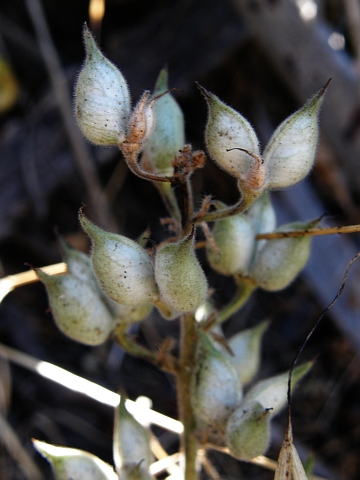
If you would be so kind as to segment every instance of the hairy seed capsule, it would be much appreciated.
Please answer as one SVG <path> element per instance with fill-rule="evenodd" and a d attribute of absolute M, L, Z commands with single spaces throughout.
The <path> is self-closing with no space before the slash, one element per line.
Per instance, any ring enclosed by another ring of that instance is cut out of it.
<path fill-rule="evenodd" d="M 144 152 L 151 164 L 155 173 L 164 176 L 166 175 L 171 176 L 173 172 L 172 162 L 185 143 L 183 114 L 177 102 L 171 94 L 168 93 L 155 100 L 153 108 L 155 119 L 155 125 L 150 135 L 145 144 Z M 158 77 L 153 94 L 153 98 L 168 91 L 167 78 L 167 70 L 163 69 Z"/>
<path fill-rule="evenodd" d="M 197 355 L 197 362 L 194 370 L 190 389 L 192 405 L 197 418 L 207 425 L 217 428 L 221 430 L 226 420 L 235 408 L 239 406 L 242 398 L 242 388 L 238 377 L 235 368 L 228 357 L 216 349 L 211 341 L 206 334 L 200 332 L 199 344 Z"/>
<path fill-rule="evenodd" d="M 230 217 L 216 222 L 212 231 L 213 238 L 219 250 L 218 254 L 208 241 L 206 252 L 209 263 L 213 269 L 225 275 L 233 275 L 239 273 L 246 275 L 252 255 L 255 242 L 255 235 L 250 221 L 244 214 Z"/>
<path fill-rule="evenodd" d="M 288 372 L 284 372 L 284 373 L 268 378 L 257 383 L 247 392 L 242 403 L 247 404 L 253 402 L 257 402 L 267 409 L 271 409 L 270 415 L 271 417 L 279 413 L 284 407 L 287 401 L 288 379 Z M 292 385 L 295 386 L 298 381 L 309 371 L 312 366 L 313 362 L 307 362 L 294 369 L 292 377 Z"/>
<path fill-rule="evenodd" d="M 155 258 L 155 276 L 162 300 L 173 309 L 179 312 L 184 312 L 195 311 L 204 301 L 206 297 L 208 287 L 206 277 L 194 253 L 194 244 L 193 235 L 191 234 L 179 242 L 166 245 L 159 249 Z"/>
<path fill-rule="evenodd" d="M 126 409 L 124 396 L 122 394 L 120 403 L 116 411 L 114 431 L 114 442 L 113 444 L 115 465 L 118 472 L 124 465 L 129 464 L 133 466 L 139 465 L 142 471 L 148 471 L 152 460 L 152 455 L 150 447 L 150 441 L 148 433 L 145 429 Z"/>
<path fill-rule="evenodd" d="M 258 253 L 251 270 L 249 274 L 259 287 L 269 291 L 276 291 L 286 288 L 297 276 L 307 263 L 310 254 L 311 244 L 311 237 L 307 236 L 302 237 L 282 238 L 268 241 Z M 293 231 L 313 228 L 317 222 L 301 223 L 297 222 L 280 227 L 278 231 Z"/>
<path fill-rule="evenodd" d="M 51 464 L 56 480 L 114 480 L 118 480 L 118 477 L 110 465 L 107 464 L 95 456 L 87 452 L 81 450 L 70 448 L 57 446 L 45 443 L 38 440 L 33 440 L 34 446 Z"/>
<path fill-rule="evenodd" d="M 265 409 L 258 401 L 253 403 L 241 406 L 234 411 L 228 420 L 226 430 L 226 443 L 232 455 L 239 459 L 248 461 L 257 456 L 265 453 L 269 445 L 270 437 L 270 410 Z"/>
<path fill-rule="evenodd" d="M 116 145 L 124 140 L 127 130 L 130 113 L 130 96 L 127 84 L 122 74 L 101 52 L 86 25 L 84 31 L 84 39 L 86 51 L 86 59 L 78 77 L 75 92 L 75 111 L 77 122 L 84 136 L 94 144 L 103 145 Z"/>
<path fill-rule="evenodd" d="M 93 246 L 91 255 L 93 268 L 102 288 L 109 297 L 115 301 L 121 304 L 133 306 L 146 304 L 151 302 L 158 294 L 155 282 L 152 263 L 147 253 L 142 247 L 132 240 L 123 236 L 107 232 L 101 229 L 88 220 L 84 215 L 80 215 L 80 221 L 84 229 L 88 234 L 92 240 Z"/>
<path fill-rule="evenodd" d="M 113 317 L 97 293 L 90 284 L 72 275 L 68 274 L 56 277 L 49 275 L 37 268 L 36 273 L 45 286 L 48 294 L 50 306 L 56 323 L 59 328 L 64 334 L 77 341 L 89 345 L 100 345 L 106 341 L 115 326 Z"/>

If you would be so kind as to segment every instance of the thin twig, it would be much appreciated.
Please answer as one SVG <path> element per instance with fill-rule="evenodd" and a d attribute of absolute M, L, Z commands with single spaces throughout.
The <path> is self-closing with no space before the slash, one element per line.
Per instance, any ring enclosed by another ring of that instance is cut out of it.
<path fill-rule="evenodd" d="M 352 225 L 350 226 L 335 227 L 321 228 L 309 229 L 293 231 L 275 232 L 259 234 L 256 236 L 256 240 L 265 239 L 269 240 L 274 239 L 289 238 L 311 236 L 317 236 L 335 234 L 346 234 L 360 232 L 360 225 Z"/>
<path fill-rule="evenodd" d="M 289 414 L 290 416 L 291 394 L 291 387 L 292 374 L 295 367 L 300 356 L 312 335 L 325 315 L 334 305 L 337 301 L 341 295 L 345 287 L 347 279 L 350 269 L 353 264 L 360 256 L 360 251 L 348 262 L 341 285 L 331 303 L 326 307 L 318 318 L 314 325 L 311 329 L 307 336 L 299 348 L 291 364 L 289 372 L 288 383 L 288 390 L 287 394 L 288 398 Z"/>
<path fill-rule="evenodd" d="M 62 70 L 59 58 L 55 47 L 53 43 L 40 0 L 25 0 L 28 12 L 33 24 L 36 34 L 40 50 L 44 59 L 64 125 L 74 156 L 79 172 L 85 184 L 91 207 L 96 218 L 96 222 L 100 224 L 105 228 L 112 230 L 116 230 L 116 223 L 112 218 L 99 181 L 97 175 L 93 162 L 86 145 L 79 131 L 75 126 L 72 111 L 71 97 L 69 93 L 66 78 Z"/>

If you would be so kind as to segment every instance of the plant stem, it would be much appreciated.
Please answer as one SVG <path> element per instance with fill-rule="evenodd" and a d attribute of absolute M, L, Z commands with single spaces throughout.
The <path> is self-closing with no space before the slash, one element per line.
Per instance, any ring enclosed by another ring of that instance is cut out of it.
<path fill-rule="evenodd" d="M 154 364 L 159 366 L 163 370 L 170 371 L 168 372 L 174 373 L 177 367 L 177 363 L 176 359 L 169 354 L 165 356 L 161 354 L 161 363 L 160 358 L 157 352 L 154 352 L 140 345 L 136 342 L 131 339 L 127 332 L 128 325 L 120 325 L 115 328 L 114 334 L 114 340 L 128 353 L 134 356 L 141 358 Z"/>
<path fill-rule="evenodd" d="M 229 318 L 234 314 L 245 304 L 256 287 L 252 280 L 244 278 L 240 278 L 242 279 L 237 281 L 238 287 L 237 291 L 231 301 L 223 308 L 219 311 L 216 320 L 215 325 L 219 325 Z"/>
<path fill-rule="evenodd" d="M 221 209 L 210 212 L 203 214 L 201 211 L 200 214 L 196 214 L 192 220 L 193 223 L 211 222 L 221 220 L 242 213 L 248 209 L 251 205 L 263 192 L 262 190 L 244 190 L 241 185 L 240 181 L 238 181 L 238 187 L 241 197 L 239 201 L 234 205 L 225 207 Z"/>
<path fill-rule="evenodd" d="M 193 314 L 186 314 L 181 317 L 180 357 L 179 357 L 180 366 L 177 373 L 177 383 L 178 399 L 179 417 L 184 426 L 184 432 L 182 438 L 182 448 L 185 459 L 185 467 L 184 478 L 187 480 L 198 480 L 199 470 L 198 472 L 197 457 L 199 446 L 194 434 L 196 427 L 196 422 L 191 404 L 190 395 L 190 390 L 191 378 L 195 363 L 196 351 L 196 347 L 198 338 L 195 320 Z"/>

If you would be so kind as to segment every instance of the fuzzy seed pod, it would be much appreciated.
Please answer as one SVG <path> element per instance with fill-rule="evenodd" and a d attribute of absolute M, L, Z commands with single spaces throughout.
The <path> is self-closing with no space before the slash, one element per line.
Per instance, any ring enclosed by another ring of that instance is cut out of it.
<path fill-rule="evenodd" d="M 118 480 L 118 477 L 111 466 L 107 464 L 95 456 L 87 452 L 81 450 L 57 446 L 45 443 L 37 440 L 33 440 L 34 446 L 51 464 L 56 480 Z"/>
<path fill-rule="evenodd" d="M 103 56 L 89 30 L 85 24 L 84 31 L 84 39 L 86 51 L 86 59 L 78 77 L 75 92 L 75 110 L 77 122 L 84 136 L 94 144 L 103 145 L 117 145 L 124 140 L 127 130 L 131 108 L 130 103 L 130 96 L 127 84 L 121 72 L 107 59 Z"/>
<path fill-rule="evenodd" d="M 114 440 L 113 444 L 115 465 L 118 472 L 124 465 L 131 465 L 132 467 L 139 466 L 142 471 L 148 472 L 152 459 L 152 455 L 150 447 L 150 442 L 148 433 L 145 429 L 126 409 L 124 396 L 122 394 L 120 403 L 116 411 L 114 431 Z M 131 478 L 138 478 L 136 477 L 128 477 Z M 136 467 L 134 472 L 136 474 Z"/>
<path fill-rule="evenodd" d="M 314 163 L 318 137 L 318 114 L 329 82 L 306 103 L 303 107 L 288 118 L 277 128 L 264 151 L 260 157 L 259 143 L 255 132 L 247 120 L 237 112 L 226 105 L 214 95 L 201 87 L 200 88 L 208 104 L 209 115 L 205 134 L 208 151 L 213 160 L 221 167 L 239 180 L 239 189 L 246 193 L 259 191 L 260 193 L 266 189 L 275 189 L 288 187 L 295 184 L 301 180 L 308 174 Z"/>
<path fill-rule="evenodd" d="M 256 163 L 253 157 L 244 151 L 238 150 L 227 151 L 227 150 L 240 147 L 258 156 L 260 155 L 259 142 L 254 130 L 248 121 L 244 117 L 221 101 L 218 97 L 211 93 L 200 87 L 208 105 L 208 120 L 205 133 L 205 138 L 208 151 L 212 159 L 222 168 L 230 174 L 244 181 L 247 180 L 252 168 Z"/>
<path fill-rule="evenodd" d="M 123 464 L 119 471 L 119 479 L 122 480 L 154 480 L 154 478 L 149 472 L 144 470 L 141 466 L 141 462 L 140 464 L 133 464 L 125 463 L 127 464 Z"/>
<path fill-rule="evenodd" d="M 208 287 L 206 277 L 194 253 L 194 237 L 192 233 L 177 243 L 168 244 L 159 249 L 155 258 L 155 276 L 162 300 L 173 309 L 179 312 L 186 312 L 195 311 L 204 301 L 206 297 Z"/>
<path fill-rule="evenodd" d="M 157 296 L 157 288 L 155 282 L 152 263 L 147 253 L 142 247 L 132 240 L 123 236 L 107 232 L 96 226 L 81 214 L 80 219 L 81 224 L 92 240 L 92 251 L 91 255 L 93 268 L 102 288 L 111 299 L 121 304 L 132 306 L 136 306 L 151 303 L 155 296 Z"/>
<path fill-rule="evenodd" d="M 78 278 L 90 284 L 97 293 L 108 308 L 117 324 L 132 323 L 140 321 L 150 314 L 153 307 L 151 304 L 136 305 L 136 306 L 121 305 L 109 298 L 101 288 L 98 280 L 93 270 L 92 265 L 91 258 L 82 252 L 74 248 L 61 238 L 59 238 L 64 260 L 66 262 L 68 272 Z"/>
<path fill-rule="evenodd" d="M 248 461 L 257 456 L 263 455 L 269 446 L 270 436 L 270 411 L 266 409 L 258 402 L 253 403 L 241 406 L 234 411 L 228 420 L 226 430 L 226 443 L 232 455 L 237 458 L 243 460 Z"/>
<path fill-rule="evenodd" d="M 257 402 L 261 404 L 263 408 L 271 409 L 270 416 L 272 417 L 277 414 L 283 409 L 287 402 L 288 378 L 288 372 L 283 373 L 256 383 L 247 393 L 244 398 L 243 403 L 248 405 L 252 402 Z M 309 371 L 312 366 L 313 362 L 307 362 L 293 369 L 292 380 L 293 388 L 299 380 Z"/>
<path fill-rule="evenodd" d="M 145 144 L 144 152 L 152 166 L 155 173 L 164 176 L 171 176 L 173 172 L 172 162 L 185 143 L 184 126 L 184 121 L 183 114 L 177 102 L 171 94 L 168 93 L 156 99 L 153 108 L 155 119 L 155 125 L 148 139 Z M 165 68 L 160 73 L 156 83 L 153 95 L 154 99 L 158 95 L 162 94 L 168 90 L 167 78 L 168 74 Z"/>
<path fill-rule="evenodd" d="M 310 254 L 311 244 L 311 237 L 307 236 L 302 237 L 282 238 L 268 241 L 258 253 L 249 274 L 259 287 L 269 291 L 276 291 L 286 288 L 297 276 L 307 263 Z M 280 227 L 277 231 L 293 231 L 312 228 L 318 223 L 317 222 L 301 223 L 297 222 Z"/>
<path fill-rule="evenodd" d="M 211 267 L 218 272 L 224 275 L 233 275 L 239 273 L 246 275 L 250 261 L 252 257 L 255 241 L 255 235 L 251 223 L 244 214 L 230 217 L 216 222 L 211 233 L 220 253 L 216 252 L 208 241 L 206 249 L 207 258 Z"/>
<path fill-rule="evenodd" d="M 254 202 L 246 212 L 246 215 L 252 225 L 255 235 L 272 232 L 276 227 L 276 217 L 275 210 L 271 202 L 270 196 L 269 192 L 265 192 Z M 253 255 L 253 260 L 256 255 L 263 247 L 266 243 L 266 240 L 256 240 Z"/>
<path fill-rule="evenodd" d="M 236 369 L 242 384 L 245 385 L 251 381 L 257 373 L 259 369 L 261 356 L 261 341 L 265 331 L 269 325 L 269 321 L 264 321 L 252 328 L 244 330 L 231 337 L 228 341 L 228 344 L 234 355 L 230 358 Z"/>
<path fill-rule="evenodd" d="M 228 357 L 216 349 L 206 333 L 200 332 L 197 360 L 190 387 L 191 399 L 192 404 L 196 417 L 207 425 L 218 428 L 219 430 L 223 429 L 226 421 L 234 409 L 238 407 L 242 399 L 242 388 L 235 369 Z"/>
<path fill-rule="evenodd" d="M 89 345 L 99 345 L 105 342 L 114 328 L 115 324 L 112 314 L 103 302 L 97 293 L 90 284 L 72 275 L 50 276 L 37 268 L 36 273 L 45 286 L 48 294 L 50 306 L 56 323 L 59 329 L 66 335 L 76 341 Z"/>
<path fill-rule="evenodd" d="M 263 154 L 264 163 L 266 166 L 267 188 L 273 189 L 284 188 L 295 184 L 307 176 L 314 163 L 316 150 L 318 141 L 318 118 L 319 112 L 327 85 L 318 92 L 299 110 L 286 119 L 276 130 L 273 134 Z"/>

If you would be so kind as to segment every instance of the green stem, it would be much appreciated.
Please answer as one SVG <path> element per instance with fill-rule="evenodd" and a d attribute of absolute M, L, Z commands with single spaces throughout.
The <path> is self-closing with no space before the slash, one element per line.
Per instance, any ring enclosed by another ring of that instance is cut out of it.
<path fill-rule="evenodd" d="M 114 340 L 128 353 L 132 355 L 143 359 L 157 365 L 162 369 L 170 372 L 175 373 L 177 366 L 177 360 L 169 354 L 163 356 L 159 359 L 159 354 L 148 349 L 140 345 L 136 342 L 131 339 L 127 332 L 128 325 L 118 325 L 114 332 Z"/>
<path fill-rule="evenodd" d="M 185 458 L 185 471 L 184 478 L 187 480 L 198 480 L 199 476 L 197 457 L 199 446 L 194 434 L 196 427 L 196 422 L 191 404 L 190 391 L 191 378 L 195 363 L 197 341 L 198 339 L 196 324 L 193 314 L 185 314 L 181 318 L 180 359 L 179 357 L 180 367 L 177 373 L 177 383 L 178 399 L 179 417 L 184 426 L 184 431 L 182 439 L 182 448 Z"/>
<path fill-rule="evenodd" d="M 242 195 L 239 201 L 234 205 L 210 212 L 200 216 L 195 215 L 193 219 L 193 223 L 211 222 L 216 221 L 227 218 L 231 216 L 237 215 L 247 210 L 251 205 L 263 192 L 263 190 L 255 190 L 243 189 L 239 180 L 238 185 L 239 191 Z"/>
<path fill-rule="evenodd" d="M 229 303 L 219 311 L 216 320 L 215 325 L 219 325 L 229 318 L 234 314 L 246 303 L 250 296 L 256 288 L 256 286 L 253 281 L 249 279 L 242 278 L 237 281 L 238 287 L 237 292 Z"/>
<path fill-rule="evenodd" d="M 163 200 L 164 204 L 172 218 L 173 218 L 180 223 L 181 219 L 181 215 L 180 211 L 173 188 L 169 183 L 158 182 L 154 182 L 155 187 L 157 188 Z"/>

